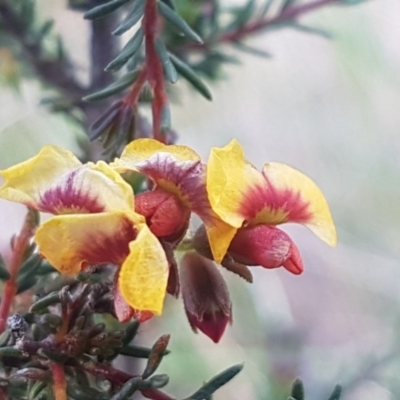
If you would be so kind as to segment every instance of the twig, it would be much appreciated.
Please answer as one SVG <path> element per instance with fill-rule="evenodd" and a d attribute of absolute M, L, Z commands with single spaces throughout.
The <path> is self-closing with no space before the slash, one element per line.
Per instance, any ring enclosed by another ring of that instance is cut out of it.
<path fill-rule="evenodd" d="M 18 16 L 6 2 L 0 2 L 0 15 L 2 22 L 2 27 L 15 37 L 21 45 L 24 52 L 37 74 L 43 81 L 61 89 L 66 96 L 73 99 L 79 99 L 85 94 L 85 89 L 77 83 L 72 74 L 72 69 L 66 60 L 61 59 L 49 61 L 41 58 L 41 48 L 39 43 L 30 42 L 26 39 L 27 29 L 26 25 L 22 22 Z"/>
<path fill-rule="evenodd" d="M 55 399 L 56 400 L 67 400 L 67 390 L 65 373 L 63 365 L 56 363 L 52 362 L 50 365 L 50 369 L 52 373 L 53 383 L 52 388 L 53 386 L 53 391 Z"/>
<path fill-rule="evenodd" d="M 23 261 L 25 252 L 34 233 L 37 223 L 37 216 L 35 211 L 29 210 L 26 216 L 20 233 L 13 239 L 11 257 L 9 262 L 8 269 L 11 278 L 5 282 L 0 305 L 0 334 L 5 330 L 8 316 L 9 316 L 12 304 L 18 289 L 17 280 L 19 269 Z"/>
<path fill-rule="evenodd" d="M 211 42 L 206 42 L 202 44 L 189 44 L 180 49 L 180 53 L 184 50 L 195 50 L 200 51 L 217 44 L 240 41 L 247 37 L 258 33 L 263 30 L 287 21 L 293 20 L 300 16 L 329 5 L 335 4 L 339 4 L 341 0 L 315 0 L 308 3 L 296 6 L 292 6 L 285 9 L 280 13 L 274 17 L 252 21 L 236 30 L 223 34 Z"/>

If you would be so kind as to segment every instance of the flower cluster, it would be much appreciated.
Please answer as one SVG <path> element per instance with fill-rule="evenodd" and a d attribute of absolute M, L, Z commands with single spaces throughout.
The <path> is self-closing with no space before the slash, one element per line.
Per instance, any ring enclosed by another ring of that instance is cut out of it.
<path fill-rule="evenodd" d="M 267 268 L 283 267 L 297 275 L 304 270 L 299 250 L 288 235 L 276 226 L 286 222 L 302 223 L 331 246 L 336 243 L 336 233 L 327 203 L 319 188 L 308 177 L 286 165 L 278 163 L 266 163 L 261 172 L 248 162 L 239 143 L 235 139 L 225 147 L 212 149 L 207 163 L 203 162 L 198 154 L 188 147 L 179 145 L 165 145 L 153 139 L 139 139 L 128 144 L 120 157 L 110 164 L 103 162 L 82 164 L 71 152 L 55 146 L 46 146 L 34 158 L 0 172 L 5 181 L 0 188 L 0 197 L 22 203 L 33 209 L 54 215 L 37 229 L 35 239 L 42 255 L 63 274 L 72 274 L 104 264 L 116 265 L 114 297 L 116 315 L 123 322 L 134 316 L 142 321 L 162 312 L 164 297 L 167 292 L 177 297 L 182 292 L 186 313 L 193 330 L 199 329 L 218 343 L 227 324 L 232 321 L 232 307 L 227 287 L 218 268 L 217 263 L 251 282 L 252 278 L 248 267 L 257 265 Z M 124 178 L 126 173 L 144 175 L 148 181 L 148 190 L 136 194 Z M 203 223 L 191 238 L 187 234 L 191 213 L 197 214 Z M 173 253 L 178 249 L 186 249 L 178 266 Z"/>

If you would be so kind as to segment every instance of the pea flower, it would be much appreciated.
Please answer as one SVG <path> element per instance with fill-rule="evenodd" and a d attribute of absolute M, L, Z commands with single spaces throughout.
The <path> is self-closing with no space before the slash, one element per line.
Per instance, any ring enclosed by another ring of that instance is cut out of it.
<path fill-rule="evenodd" d="M 321 191 L 312 180 L 298 171 L 284 164 L 278 163 L 267 163 L 260 172 L 246 160 L 242 147 L 235 139 L 225 147 L 212 149 L 207 166 L 207 192 L 212 209 L 229 228 L 224 227 L 218 234 L 218 227 L 210 245 L 213 256 L 217 263 L 221 263 L 226 256 L 232 257 L 236 262 L 249 266 L 260 265 L 266 268 L 276 268 L 282 266 L 294 274 L 300 274 L 304 269 L 299 251 L 288 235 L 275 226 L 288 222 L 303 224 L 328 244 L 334 246 L 336 242 L 336 233 L 328 205 Z"/>
<path fill-rule="evenodd" d="M 116 159 L 110 166 L 120 173 L 135 171 L 143 174 L 153 182 L 155 186 L 152 190 L 147 191 L 136 196 L 135 211 L 144 216 L 151 231 L 168 247 L 170 253 L 183 238 L 187 230 L 191 212 L 198 214 L 209 228 L 209 233 L 212 239 L 215 228 L 219 228 L 218 233 L 224 229 L 225 223 L 213 213 L 207 196 L 206 185 L 206 165 L 202 163 L 199 155 L 187 146 L 179 145 L 165 145 L 153 139 L 137 139 L 126 146 L 120 158 Z"/>
<path fill-rule="evenodd" d="M 119 319 L 125 321 L 136 311 L 146 319 L 153 314 L 161 314 L 168 276 L 168 264 L 164 250 L 158 240 L 148 228 L 144 217 L 134 211 L 134 196 L 131 188 L 118 173 L 103 162 L 82 164 L 70 151 L 54 146 L 45 146 L 38 155 L 24 162 L 0 172 L 5 181 L 0 188 L 0 197 L 23 204 L 36 210 L 55 215 L 39 227 L 35 235 L 35 240 L 42 255 L 57 269 L 64 274 L 72 275 L 98 264 L 110 263 L 120 266 L 116 275 L 115 294 L 115 303 L 116 313 Z"/>

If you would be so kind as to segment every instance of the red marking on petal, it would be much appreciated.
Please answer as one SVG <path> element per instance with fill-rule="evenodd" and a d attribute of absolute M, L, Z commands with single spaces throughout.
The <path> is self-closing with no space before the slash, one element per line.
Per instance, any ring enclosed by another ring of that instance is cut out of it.
<path fill-rule="evenodd" d="M 134 313 L 134 309 L 127 304 L 122 296 L 117 283 L 115 279 L 114 290 L 114 304 L 115 312 L 117 317 L 120 322 L 127 322 L 132 318 Z"/>
<path fill-rule="evenodd" d="M 79 254 L 80 258 L 86 261 L 88 265 L 106 263 L 121 264 L 128 255 L 129 253 L 129 243 L 137 237 L 138 232 L 130 220 L 122 220 L 119 229 L 113 232 L 113 236 L 98 232 L 94 229 L 92 234 L 85 243 L 83 243 Z"/>
<path fill-rule="evenodd" d="M 198 161 L 177 161 L 173 156 L 166 153 L 157 153 L 148 160 L 142 162 L 137 165 L 138 170 L 154 181 L 158 186 L 179 197 L 188 208 L 189 206 L 193 212 L 200 213 L 204 207 L 210 208 L 206 187 L 206 165 Z"/>
<path fill-rule="evenodd" d="M 82 170 L 81 166 L 61 178 L 55 187 L 52 187 L 40 195 L 39 206 L 40 210 L 54 214 L 81 213 L 98 213 L 104 211 L 104 207 L 94 196 L 90 194 L 89 188 L 82 187 L 82 182 L 78 182 L 79 175 Z"/>
<path fill-rule="evenodd" d="M 263 211 L 271 215 L 271 220 L 277 223 L 288 222 L 294 222 L 303 223 L 309 221 L 312 216 L 309 207 L 309 203 L 303 199 L 300 192 L 289 189 L 277 189 L 268 182 L 268 178 L 265 177 L 266 181 L 266 185 L 262 187 L 260 186 L 254 186 L 246 189 L 244 193 L 244 197 L 239 207 L 238 212 L 245 217 L 247 221 L 251 221 L 252 219 L 256 218 L 259 213 Z"/>

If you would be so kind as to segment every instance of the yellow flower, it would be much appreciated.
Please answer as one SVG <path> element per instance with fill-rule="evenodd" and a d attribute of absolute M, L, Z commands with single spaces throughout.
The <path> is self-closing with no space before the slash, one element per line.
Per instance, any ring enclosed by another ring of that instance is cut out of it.
<path fill-rule="evenodd" d="M 293 273 L 302 273 L 302 264 L 298 250 L 287 234 L 275 227 L 286 222 L 302 223 L 328 244 L 334 246 L 336 242 L 336 233 L 328 205 L 321 191 L 312 180 L 300 172 L 284 164 L 276 163 L 266 163 L 260 173 L 253 165 L 246 161 L 243 149 L 237 141 L 233 140 L 225 147 L 212 149 L 207 166 L 207 192 L 212 209 L 229 228 L 224 228 L 220 232 L 215 228 L 215 235 L 210 244 L 215 261 L 221 263 L 227 253 L 240 263 L 248 265 L 261 265 L 267 268 L 275 268 L 283 265 Z"/>
<path fill-rule="evenodd" d="M 38 228 L 35 237 L 41 253 L 49 262 L 63 274 L 75 274 L 90 266 L 107 263 L 117 264 L 120 268 L 117 277 L 116 292 L 134 309 L 160 314 L 162 310 L 168 276 L 168 263 L 162 246 L 146 225 L 145 218 L 134 211 L 134 196 L 131 188 L 116 171 L 103 162 L 82 164 L 70 151 L 54 146 L 45 146 L 38 155 L 27 161 L 0 172 L 5 181 L 0 188 L 0 197 L 24 204 L 33 209 L 55 215 Z"/>

